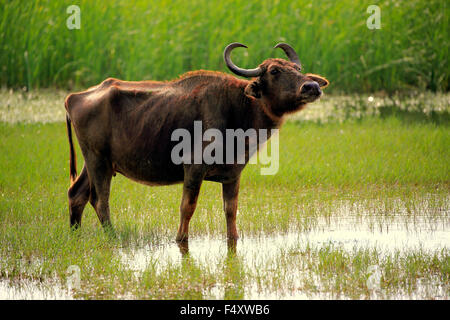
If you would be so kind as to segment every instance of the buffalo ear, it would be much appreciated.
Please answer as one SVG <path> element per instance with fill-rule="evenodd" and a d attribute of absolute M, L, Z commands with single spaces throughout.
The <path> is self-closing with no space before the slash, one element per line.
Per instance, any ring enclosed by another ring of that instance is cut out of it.
<path fill-rule="evenodd" d="M 320 88 L 324 88 L 328 86 L 329 85 L 329 81 L 325 78 L 315 74 L 311 74 L 309 73 L 304 76 L 306 76 L 319 84 Z"/>
<path fill-rule="evenodd" d="M 261 96 L 261 89 L 258 80 L 254 80 L 247 85 L 244 92 L 247 96 L 251 96 L 255 98 L 260 98 Z"/>

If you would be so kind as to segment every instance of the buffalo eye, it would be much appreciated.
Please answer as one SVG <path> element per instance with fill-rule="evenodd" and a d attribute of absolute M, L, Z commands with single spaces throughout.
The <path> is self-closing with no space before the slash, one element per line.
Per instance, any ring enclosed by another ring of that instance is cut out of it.
<path fill-rule="evenodd" d="M 277 69 L 272 69 L 270 72 L 270 74 L 275 75 L 279 73 L 279 70 Z"/>

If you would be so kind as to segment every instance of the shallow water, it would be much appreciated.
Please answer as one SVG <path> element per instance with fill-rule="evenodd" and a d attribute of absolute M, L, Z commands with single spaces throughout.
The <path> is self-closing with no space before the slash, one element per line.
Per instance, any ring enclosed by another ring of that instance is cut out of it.
<path fill-rule="evenodd" d="M 16 281 L 0 280 L 0 300 L 72 300 L 73 298 L 72 293 L 55 280 L 51 281 L 41 282 L 34 280 L 24 280 Z"/>
<path fill-rule="evenodd" d="M 331 246 L 350 252 L 359 249 L 375 250 L 380 256 L 391 255 L 397 252 L 411 252 L 432 253 L 450 249 L 450 222 L 448 210 L 440 210 L 431 217 L 427 215 L 410 217 L 400 211 L 385 219 L 363 214 L 353 215 L 348 213 L 348 205 L 341 205 L 337 214 L 330 217 L 320 217 L 312 230 L 305 232 L 291 231 L 283 233 L 256 236 L 242 234 L 235 250 L 236 256 L 241 258 L 239 267 L 251 274 L 257 274 L 262 270 L 269 272 L 278 268 L 277 261 L 287 254 L 305 251 L 307 247 L 323 248 Z M 186 247 L 181 248 L 174 241 L 158 245 L 147 245 L 139 247 L 124 248 L 119 250 L 122 264 L 139 275 L 150 265 L 160 272 L 168 266 L 180 265 L 186 255 Z M 246 285 L 242 293 L 243 299 L 318 299 L 337 298 L 329 292 L 323 291 L 317 293 L 300 290 L 302 281 L 307 272 L 294 267 L 281 276 L 288 280 L 296 290 L 266 290 L 255 284 Z M 215 273 L 220 273 L 223 268 L 223 262 L 229 250 L 225 239 L 212 237 L 194 237 L 189 240 L 189 258 L 197 264 Z M 400 289 L 393 293 L 376 291 L 370 292 L 370 298 L 397 299 L 448 299 L 449 286 L 436 279 L 431 279 L 418 279 L 417 284 L 412 290 Z M 223 299 L 226 294 L 226 287 L 216 286 L 202 292 L 207 299 Z M 320 279 L 313 279 L 320 291 Z M 340 299 L 349 297 L 342 295 Z"/>
<path fill-rule="evenodd" d="M 253 235 L 242 232 L 235 248 L 229 247 L 226 240 L 221 236 L 202 236 L 192 235 L 187 248 L 171 240 L 155 245 L 130 246 L 117 249 L 123 268 L 134 271 L 138 278 L 149 266 L 159 274 L 169 267 L 180 266 L 187 257 L 203 270 L 219 275 L 224 272 L 224 263 L 231 251 L 233 256 L 237 258 L 233 266 L 254 277 L 261 276 L 263 280 L 259 282 L 219 284 L 202 289 L 203 297 L 207 299 L 225 299 L 230 290 L 238 290 L 237 296 L 244 299 L 325 299 L 332 298 L 347 299 L 351 297 L 325 289 L 319 276 L 302 268 L 302 254 L 309 248 L 338 248 L 347 252 L 361 249 L 375 250 L 380 258 L 398 252 L 404 253 L 413 252 L 430 253 L 439 252 L 443 249 L 450 250 L 450 213 L 448 200 L 438 208 L 424 205 L 422 214 L 409 215 L 406 209 L 399 205 L 395 206 L 395 212 L 386 213 L 361 211 L 368 205 L 346 201 L 339 201 L 331 216 L 319 216 L 309 231 L 300 232 L 294 227 L 287 232 Z M 25 280 L 12 282 L 5 280 L 0 280 L 0 299 L 73 299 L 72 292 L 55 280 L 44 282 Z M 435 277 L 425 279 L 418 279 L 413 288 L 406 289 L 401 287 L 392 292 L 380 290 L 370 291 L 370 295 L 364 298 L 383 299 L 448 299 L 449 286 Z M 267 287 L 264 278 L 271 278 L 271 276 L 279 277 L 284 284 L 289 283 L 284 288 L 276 289 Z M 305 277 L 316 286 L 316 290 L 309 290 L 304 288 Z M 294 259 L 294 264 L 279 262 L 284 259 Z"/>
<path fill-rule="evenodd" d="M 448 225 L 443 230 L 428 232 L 411 232 L 403 230 L 383 231 L 367 231 L 347 229 L 333 229 L 309 232 L 302 234 L 294 233 L 278 234 L 265 237 L 245 237 L 237 242 L 236 256 L 243 257 L 241 268 L 253 274 L 262 268 L 271 270 L 270 266 L 277 267 L 275 262 L 282 254 L 304 250 L 309 244 L 318 247 L 327 246 L 331 244 L 341 246 L 346 250 L 350 251 L 356 248 L 377 248 L 382 255 L 396 250 L 409 251 L 420 249 L 432 251 L 444 248 L 450 249 L 450 229 Z M 134 271 L 138 274 L 146 269 L 151 264 L 160 272 L 168 265 L 174 266 L 182 263 L 183 255 L 175 241 L 163 245 L 124 249 L 120 250 L 121 260 L 124 266 Z M 228 253 L 227 245 L 225 239 L 207 238 L 198 238 L 189 240 L 189 256 L 197 265 L 208 266 L 210 272 L 219 272 L 223 267 L 223 259 Z M 334 297 L 329 293 L 325 292 L 315 293 L 298 290 L 291 292 L 283 292 L 261 290 L 257 285 L 251 285 L 244 289 L 243 299 L 325 299 Z M 431 282 L 424 279 L 413 292 L 400 292 L 388 298 L 399 299 L 448 298 L 448 288 L 438 280 Z M 225 288 L 216 286 L 203 293 L 205 297 L 211 299 L 223 299 Z M 283 276 L 290 279 L 293 284 L 298 283 L 297 287 L 301 287 L 302 271 L 295 268 Z M 317 278 L 317 286 L 320 287 L 319 282 Z"/>
<path fill-rule="evenodd" d="M 302 248 L 309 244 L 316 246 L 334 244 L 346 250 L 351 250 L 355 248 L 375 248 L 378 252 L 386 254 L 398 251 L 404 251 L 420 249 L 431 252 L 445 248 L 450 249 L 450 222 L 442 223 L 439 229 L 429 230 L 405 230 L 399 226 L 393 227 L 388 230 L 365 228 L 360 225 L 355 224 L 349 219 L 349 224 L 344 227 L 338 226 L 323 227 L 319 230 L 301 233 L 291 232 L 266 236 L 243 236 L 237 242 L 236 254 L 244 257 L 248 268 L 268 258 L 275 258 L 280 251 L 296 248 Z M 151 245 L 120 249 L 119 253 L 123 264 L 128 268 L 135 271 L 144 271 L 150 263 L 156 263 L 156 268 L 162 270 L 166 265 L 180 263 L 183 256 L 182 250 L 177 243 L 174 241 L 157 246 Z M 213 260 L 219 261 L 228 253 L 227 240 L 208 237 L 189 239 L 189 256 L 200 264 L 208 264 Z"/>
<path fill-rule="evenodd" d="M 292 114 L 289 118 L 293 120 L 320 122 L 323 123 L 336 121 L 341 122 L 350 119 L 361 119 L 365 117 L 372 116 L 382 117 L 394 111 L 400 113 L 404 116 L 413 115 L 417 118 L 431 120 L 433 115 L 448 116 L 450 109 L 450 94 L 436 94 L 425 92 L 421 92 L 405 96 L 369 95 L 370 94 L 350 95 L 325 95 L 318 101 L 309 105 L 305 109 L 298 113 Z"/>

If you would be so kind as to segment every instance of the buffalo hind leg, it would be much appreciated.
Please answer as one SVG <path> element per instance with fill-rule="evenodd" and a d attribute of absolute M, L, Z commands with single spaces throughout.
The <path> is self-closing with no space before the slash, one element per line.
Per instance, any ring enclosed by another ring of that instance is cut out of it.
<path fill-rule="evenodd" d="M 189 170 L 185 170 L 185 180 L 183 186 L 183 194 L 181 203 L 180 208 L 180 223 L 176 237 L 176 241 L 181 242 L 188 242 L 189 223 L 195 210 L 200 189 L 203 178 L 204 177 L 201 170 L 195 170 L 196 166 L 192 166 Z"/>
<path fill-rule="evenodd" d="M 240 180 L 238 178 L 236 181 L 229 183 L 222 183 L 222 191 L 224 207 L 225 214 L 227 227 L 228 249 L 235 252 L 238 235 L 236 225 L 236 218 L 238 203 L 238 196 Z"/>
<path fill-rule="evenodd" d="M 86 166 L 84 166 L 81 173 L 70 187 L 68 191 L 69 210 L 70 218 L 70 226 L 72 229 L 76 229 L 81 226 L 82 214 L 86 204 L 89 200 L 90 192 L 89 178 L 87 173 Z"/>
<path fill-rule="evenodd" d="M 110 218 L 109 200 L 110 190 L 110 185 L 113 173 L 112 167 L 108 159 L 104 159 L 95 157 L 92 159 L 90 158 L 86 160 L 87 164 L 87 168 L 91 185 L 89 201 L 95 210 L 102 225 L 105 230 L 112 235 L 114 234 Z"/>

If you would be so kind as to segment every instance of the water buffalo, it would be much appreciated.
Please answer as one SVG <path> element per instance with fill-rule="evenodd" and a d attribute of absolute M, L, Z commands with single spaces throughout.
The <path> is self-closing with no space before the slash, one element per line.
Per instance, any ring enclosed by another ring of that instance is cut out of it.
<path fill-rule="evenodd" d="M 265 129 L 280 128 L 285 115 L 300 110 L 308 103 L 318 99 L 329 82 L 323 77 L 312 74 L 302 74 L 300 61 L 294 49 L 285 43 L 278 44 L 274 48 L 281 48 L 287 55 L 290 61 L 282 59 L 267 59 L 255 69 L 241 69 L 230 60 L 230 53 L 235 47 L 247 47 L 239 43 L 232 43 L 224 49 L 224 61 L 233 73 L 251 80 L 238 78 L 224 73 L 201 70 L 187 73 L 172 81 L 123 81 L 111 78 L 94 87 L 82 92 L 70 94 L 65 101 L 67 129 L 70 147 L 70 175 L 71 185 L 68 191 L 70 222 L 71 227 L 75 228 L 81 225 L 82 212 L 88 200 L 92 205 L 105 229 L 111 229 L 109 198 L 111 179 L 117 172 L 138 182 L 149 185 L 163 185 L 183 183 L 183 192 L 180 209 L 181 216 L 176 240 L 182 242 L 187 240 L 189 223 L 195 209 L 202 180 L 222 182 L 222 191 L 227 227 L 228 240 L 237 240 L 236 220 L 240 175 L 248 160 L 243 163 L 223 164 L 189 163 L 175 164 L 171 158 L 171 151 L 176 143 L 170 138 L 173 131 L 181 127 L 192 133 L 194 121 L 201 121 L 204 130 L 214 128 L 223 132 L 227 129 Z M 76 170 L 76 159 L 72 136 L 72 123 L 86 163 L 78 177 Z"/>

